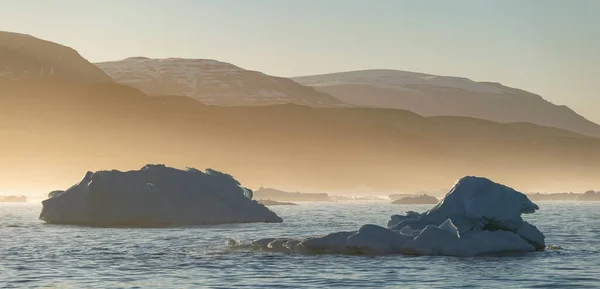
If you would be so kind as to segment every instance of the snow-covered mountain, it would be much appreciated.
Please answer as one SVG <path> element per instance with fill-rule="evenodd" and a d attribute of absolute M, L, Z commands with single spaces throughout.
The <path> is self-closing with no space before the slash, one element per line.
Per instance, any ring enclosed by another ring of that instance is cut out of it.
<path fill-rule="evenodd" d="M 207 59 L 184 59 L 180 58 L 152 59 L 141 57 L 134 57 L 118 61 L 104 62 L 96 64 L 117 82 L 137 88 L 150 95 L 179 95 L 191 97 L 203 103 L 224 106 L 243 106 L 266 105 L 292 103 L 317 107 L 346 106 L 342 102 L 325 93 L 319 92 L 312 88 L 301 85 L 289 79 L 271 76 L 255 71 L 246 70 L 231 64 Z"/>
<path fill-rule="evenodd" d="M 0 79 L 20 80 L 35 79 L 46 79 L 76 82 L 90 83 L 99 82 L 112 82 L 112 79 L 101 70 L 86 60 L 75 50 L 66 46 L 33 37 L 29 35 L 10 32 L 0 31 Z"/>
<path fill-rule="evenodd" d="M 540 125 L 565 129 L 579 133 L 599 137 L 600 133 L 600 125 L 592 122 L 579 115 L 568 107 L 552 104 L 536 94 L 490 82 L 476 82 L 466 78 L 441 76 L 394 70 L 364 70 L 291 78 L 297 82 L 304 85 L 311 86 L 320 91 L 327 93 L 348 104 L 359 106 L 406 109 L 424 116 L 460 116 L 471 117 L 501 122 L 528 122 Z"/>

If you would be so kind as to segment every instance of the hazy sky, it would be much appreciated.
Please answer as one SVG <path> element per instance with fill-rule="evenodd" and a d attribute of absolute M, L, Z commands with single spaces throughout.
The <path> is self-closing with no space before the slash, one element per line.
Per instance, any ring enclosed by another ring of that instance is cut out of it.
<path fill-rule="evenodd" d="M 494 81 L 534 92 L 557 104 L 565 104 L 592 120 L 600 123 L 600 96 L 598 92 L 600 77 L 600 0 L 526 0 L 474 0 L 468 1 L 386 0 L 104 0 L 0 0 L 0 29 L 30 34 L 75 48 L 90 61 L 114 60 L 133 56 L 209 58 L 232 63 L 245 68 L 280 76 L 293 76 L 371 68 L 387 68 L 466 77 L 481 81 Z"/>

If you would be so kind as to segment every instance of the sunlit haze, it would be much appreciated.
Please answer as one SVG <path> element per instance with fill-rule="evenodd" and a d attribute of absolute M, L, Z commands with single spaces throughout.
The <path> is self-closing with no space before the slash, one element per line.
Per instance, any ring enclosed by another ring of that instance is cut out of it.
<path fill-rule="evenodd" d="M 130 56 L 205 58 L 229 62 L 244 68 L 279 76 L 295 76 L 362 69 L 385 68 L 466 77 L 479 81 L 492 81 L 534 92 L 554 103 L 567 105 L 591 120 L 600 122 L 597 76 L 600 72 L 600 19 L 596 16 L 600 8 L 600 1 L 591 0 L 571 1 L 514 1 L 416 1 L 386 0 L 370 1 L 334 0 L 324 1 L 310 0 L 294 1 L 264 0 L 245 1 L 223 0 L 180 0 L 172 1 L 150 0 L 107 1 L 55 0 L 0 1 L 0 29 L 28 34 L 72 47 L 92 62 L 123 59 Z"/>
<path fill-rule="evenodd" d="M 7 288 L 572 288 L 600 288 L 600 99 L 597 94 L 600 71 L 600 0 L 4 0 L 0 2 L 0 283 Z"/>

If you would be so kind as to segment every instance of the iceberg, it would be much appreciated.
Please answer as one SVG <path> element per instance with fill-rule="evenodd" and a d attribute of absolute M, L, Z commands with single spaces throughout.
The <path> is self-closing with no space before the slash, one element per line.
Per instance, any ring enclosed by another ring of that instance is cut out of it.
<path fill-rule="evenodd" d="M 255 200 L 258 202 L 263 205 L 268 206 L 296 206 L 297 204 L 290 202 L 285 202 L 269 200 Z"/>
<path fill-rule="evenodd" d="M 42 201 L 43 207 L 39 218 L 51 224 L 67 224 L 97 226 L 161 227 L 233 223 L 266 222 L 282 222 L 282 219 L 266 207 L 251 199 L 252 191 L 243 187 L 231 176 L 208 168 L 205 172 L 192 168 L 181 170 L 160 165 L 147 165 L 139 170 L 123 172 L 115 170 L 107 171 L 87 172 L 81 181 L 65 191 L 54 191 L 49 194 L 49 199 Z"/>
<path fill-rule="evenodd" d="M 358 254 L 372 254 L 376 255 L 395 254 L 461 256 L 472 256 L 511 252 L 527 252 L 545 249 L 545 236 L 535 227 L 522 219 L 521 215 L 533 213 L 540 208 L 528 199 L 527 196 L 511 188 L 481 177 L 465 177 L 460 179 L 439 203 L 427 212 L 419 213 L 410 211 L 403 215 L 392 215 L 387 228 L 371 224 L 363 225 L 358 231 L 340 232 L 318 237 L 311 237 L 294 243 L 281 241 L 276 242 L 266 241 L 253 243 L 256 248 L 262 250 L 289 252 Z"/>
<path fill-rule="evenodd" d="M 576 199 L 578 201 L 600 201 L 600 191 L 596 191 L 590 190 L 582 194 L 577 196 Z"/>
<path fill-rule="evenodd" d="M 0 203 L 4 202 L 9 203 L 18 203 L 27 202 L 28 198 L 25 196 L 17 196 L 12 195 L 8 196 L 0 196 Z"/>
<path fill-rule="evenodd" d="M 399 199 L 398 199 L 392 202 L 392 204 L 437 204 L 438 202 L 437 198 L 424 194 L 425 195 L 413 196 L 406 197 Z"/>

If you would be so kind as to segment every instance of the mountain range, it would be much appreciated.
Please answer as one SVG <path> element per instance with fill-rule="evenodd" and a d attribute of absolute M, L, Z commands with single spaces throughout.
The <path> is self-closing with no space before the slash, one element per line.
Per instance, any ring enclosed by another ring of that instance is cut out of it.
<path fill-rule="evenodd" d="M 137 88 L 150 95 L 180 95 L 190 97 L 207 104 L 230 106 L 266 105 L 291 103 L 316 107 L 332 107 L 347 106 L 337 99 L 323 92 L 319 92 L 311 87 L 301 85 L 287 78 L 271 76 L 255 71 L 246 70 L 228 63 L 205 59 L 183 59 L 179 58 L 159 59 L 151 59 L 143 57 L 134 57 L 118 61 L 104 62 L 96 64 L 117 82 Z"/>
<path fill-rule="evenodd" d="M 393 70 L 364 70 L 293 78 L 296 82 L 315 88 L 319 91 L 327 93 L 346 103 L 357 106 L 404 109 L 409 110 L 424 116 L 463 116 L 489 120 L 506 123 L 515 122 L 528 122 L 544 126 L 560 128 L 591 136 L 600 137 L 600 125 L 586 119 L 566 106 L 552 104 L 538 95 L 522 90 L 508 87 L 499 83 L 487 82 L 476 82 L 466 78 L 441 76 L 428 74 Z"/>
<path fill-rule="evenodd" d="M 507 123 L 514 122 L 527 122 L 544 126 L 560 128 L 591 136 L 600 137 L 600 125 L 588 120 L 564 105 L 556 105 L 533 93 L 492 82 L 476 82 L 466 78 L 441 76 L 395 70 L 367 70 L 288 78 L 271 76 L 258 72 L 243 69 L 228 63 L 204 59 L 151 59 L 143 57 L 133 57 L 125 60 L 95 63 L 117 82 L 137 88 L 150 95 L 186 95 L 206 104 L 228 106 L 270 105 L 291 103 L 316 107 L 339 107 L 350 106 L 404 109 L 426 116 L 464 116 Z"/>
<path fill-rule="evenodd" d="M 0 165 L 0 185 L 10 188 L 33 187 L 48 191 L 56 187 L 63 187 L 75 181 L 81 171 L 118 168 L 132 169 L 146 163 L 164 163 L 178 167 L 210 167 L 229 172 L 248 187 L 268 186 L 317 190 L 343 190 L 366 185 L 374 190 L 391 192 L 406 191 L 436 190 L 465 175 L 483 175 L 524 190 L 583 190 L 599 184 L 600 168 L 600 139 L 566 130 L 522 122 L 502 123 L 468 117 L 446 116 L 425 117 L 407 110 L 339 105 L 325 106 L 288 103 L 267 105 L 229 106 L 207 105 L 190 96 L 174 93 L 154 94 L 114 81 L 70 48 L 22 35 L 16 35 L 27 38 L 33 51 L 43 51 L 45 61 L 36 62 L 40 54 L 19 52 L 20 58 L 0 59 L 0 64 L 13 63 L 0 79 Z M 14 78 L 21 70 L 11 67 L 27 67 L 25 71 L 39 71 L 54 67 L 56 73 Z M 299 90 L 316 91 L 301 85 L 284 81 Z M 69 55 L 72 59 L 65 63 L 60 55 Z M 46 44 L 53 49 L 45 52 Z"/>
<path fill-rule="evenodd" d="M 14 80 L 43 79 L 47 79 L 59 81 L 72 81 L 81 83 L 112 82 L 113 80 L 100 69 L 81 57 L 79 53 L 73 49 L 56 43 L 39 39 L 28 35 L 16 33 L 0 31 L 0 78 Z"/>

